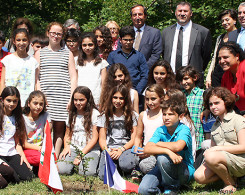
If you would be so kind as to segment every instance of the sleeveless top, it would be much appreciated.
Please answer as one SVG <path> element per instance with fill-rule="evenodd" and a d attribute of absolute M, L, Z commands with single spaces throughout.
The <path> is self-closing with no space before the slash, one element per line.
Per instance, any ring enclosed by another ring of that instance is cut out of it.
<path fill-rule="evenodd" d="M 46 47 L 40 51 L 40 83 L 41 89 L 45 95 L 47 99 L 48 103 L 48 111 L 50 115 L 51 120 L 58 121 L 66 121 L 68 114 L 66 108 L 69 101 L 71 92 L 70 87 L 70 79 L 68 66 L 69 58 L 69 50 L 64 48 L 63 48 L 58 51 L 53 51 Z"/>
<path fill-rule="evenodd" d="M 163 123 L 162 114 L 161 114 L 156 118 L 152 120 L 149 120 L 147 117 L 147 113 L 149 112 L 148 108 L 144 113 L 142 123 L 143 121 L 144 127 L 144 131 L 143 129 L 144 136 L 144 140 L 143 145 L 145 146 L 153 135 L 153 134 L 158 127 L 163 126 Z"/>

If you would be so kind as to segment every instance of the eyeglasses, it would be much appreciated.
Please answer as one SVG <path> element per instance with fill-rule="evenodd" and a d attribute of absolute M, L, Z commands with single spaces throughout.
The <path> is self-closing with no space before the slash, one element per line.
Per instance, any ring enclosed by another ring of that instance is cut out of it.
<path fill-rule="evenodd" d="M 135 40 L 133 39 L 122 39 L 123 41 L 128 42 L 133 42 Z"/>
<path fill-rule="evenodd" d="M 79 41 L 75 39 L 73 40 L 69 40 L 69 39 L 65 41 L 68 43 L 74 43 Z"/>
<path fill-rule="evenodd" d="M 92 43 L 88 43 L 90 44 L 82 44 L 82 47 L 88 47 L 86 46 L 92 47 L 95 45 Z"/>
<path fill-rule="evenodd" d="M 57 36 L 58 37 L 62 37 L 63 34 L 61 33 L 53 32 L 49 32 L 50 35 L 54 37 Z"/>

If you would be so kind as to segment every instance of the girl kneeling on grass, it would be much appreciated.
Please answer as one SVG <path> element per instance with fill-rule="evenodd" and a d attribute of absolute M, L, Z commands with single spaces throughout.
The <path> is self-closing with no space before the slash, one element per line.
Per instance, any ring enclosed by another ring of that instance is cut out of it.
<path fill-rule="evenodd" d="M 99 143 L 102 150 L 107 150 L 110 156 L 123 172 L 130 173 L 133 169 L 138 163 L 138 159 L 135 155 L 131 153 L 131 147 L 133 146 L 134 140 L 136 134 L 136 130 L 138 114 L 132 110 L 129 90 L 125 85 L 120 85 L 115 87 L 109 92 L 109 96 L 107 101 L 105 110 L 102 116 L 98 120 L 97 126 L 100 128 L 99 133 Z M 103 151 L 100 161 L 99 168 L 99 175 L 100 179 L 104 179 L 105 159 L 105 151 Z"/>
<path fill-rule="evenodd" d="M 37 167 L 39 166 L 41 153 L 42 144 L 44 136 L 44 132 L 47 119 L 50 123 L 52 121 L 50 120 L 49 115 L 46 111 L 46 99 L 44 95 L 41 91 L 35 91 L 31 92 L 27 100 L 26 101 L 25 106 L 23 110 L 23 116 L 25 121 L 26 133 L 26 139 L 24 145 L 24 152 L 26 157 L 28 161 L 32 166 Z M 52 125 L 50 125 L 50 129 L 52 129 Z"/>
<path fill-rule="evenodd" d="M 216 121 L 212 127 L 211 132 L 211 148 L 205 151 L 204 156 L 205 161 L 196 171 L 194 175 L 195 179 L 198 183 L 205 184 L 210 183 L 216 181 L 220 179 L 224 181 L 225 187 L 219 191 L 225 194 L 230 194 L 236 192 L 236 183 L 234 178 L 244 176 L 245 174 L 245 118 L 237 114 L 233 110 L 235 103 L 235 97 L 228 89 L 221 87 L 216 87 L 209 91 L 206 96 L 204 102 L 206 108 L 209 108 L 212 113 L 217 117 Z"/>
<path fill-rule="evenodd" d="M 69 113 L 69 117 L 66 122 L 66 131 L 64 139 L 64 149 L 59 157 L 60 160 L 64 160 L 64 162 L 58 162 L 59 173 L 64 174 L 71 174 L 75 165 L 79 165 L 79 174 L 84 174 L 84 168 L 80 158 L 75 150 L 75 146 L 85 154 L 85 158 L 93 158 L 88 163 L 88 168 L 85 174 L 88 175 L 97 175 L 97 168 L 99 160 L 100 154 L 99 146 L 97 143 L 98 139 L 97 122 L 97 117 L 99 116 L 99 112 L 96 108 L 92 94 L 91 90 L 87 87 L 83 86 L 78 86 L 74 91 L 71 100 L 71 104 Z"/>
<path fill-rule="evenodd" d="M 3 89 L 1 96 L 1 100 L 3 104 L 3 110 L 0 117 L 2 124 L 2 128 L 0 140 L 0 159 L 8 163 L 14 170 L 14 177 L 16 182 L 19 182 L 21 180 L 31 180 L 33 174 L 30 170 L 31 167 L 26 158 L 22 148 L 21 144 L 24 143 L 25 137 L 25 126 L 21 108 L 20 93 L 16 87 L 9 86 Z"/>

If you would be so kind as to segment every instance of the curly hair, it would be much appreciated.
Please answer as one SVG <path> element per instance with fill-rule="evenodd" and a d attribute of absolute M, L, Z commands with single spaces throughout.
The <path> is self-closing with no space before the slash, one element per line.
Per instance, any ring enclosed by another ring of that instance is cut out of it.
<path fill-rule="evenodd" d="M 3 102 L 5 98 L 9 96 L 16 96 L 18 99 L 18 103 L 16 107 L 12 112 L 12 117 L 13 115 L 15 119 L 15 123 L 16 131 L 15 136 L 20 139 L 19 140 L 20 144 L 23 145 L 25 141 L 26 135 L 26 131 L 24 119 L 22 113 L 21 102 L 20 98 L 20 94 L 17 88 L 12 86 L 9 86 L 4 88 L 1 94 L 1 98 Z M 2 118 L 1 116 L 0 118 Z"/>
<path fill-rule="evenodd" d="M 23 114 L 28 115 L 30 112 L 30 107 L 28 105 L 32 100 L 35 97 L 42 97 L 43 99 L 43 109 L 40 113 L 39 115 L 41 115 L 45 112 L 46 112 L 47 109 L 46 108 L 47 104 L 45 103 L 47 102 L 46 99 L 45 95 L 43 94 L 44 93 L 38 90 L 35 91 L 31 92 L 25 103 L 25 105 L 23 109 Z"/>
<path fill-rule="evenodd" d="M 230 51 L 230 53 L 234 55 L 234 56 L 239 55 L 239 58 L 240 62 L 244 60 L 245 58 L 245 54 L 241 47 L 240 46 L 240 45 L 232 41 L 228 41 L 228 42 L 221 44 L 219 48 L 218 49 L 218 54 L 220 50 L 225 50 L 225 49 L 229 51 Z"/>
<path fill-rule="evenodd" d="M 70 128 L 70 132 L 69 133 L 70 137 L 72 137 L 73 133 L 74 126 L 76 122 L 77 113 L 77 109 L 74 103 L 74 95 L 77 93 L 81 94 L 85 96 L 87 100 L 87 103 L 84 109 L 84 116 L 83 114 L 84 120 L 83 124 L 86 134 L 86 141 L 89 142 L 87 141 L 91 138 L 92 120 L 93 109 L 97 109 L 95 104 L 94 101 L 91 90 L 88 87 L 84 86 L 78 86 L 74 91 L 71 98 L 71 103 L 69 113 L 69 119 L 68 123 Z"/>
<path fill-rule="evenodd" d="M 68 38 L 73 37 L 78 41 L 80 41 L 81 34 L 80 30 L 75 29 L 71 28 L 72 29 L 68 29 L 65 34 L 64 39 L 66 43 L 68 39 Z"/>
<path fill-rule="evenodd" d="M 94 34 L 95 33 L 90 32 L 84 33 L 83 33 L 81 37 L 81 44 L 85 38 L 89 38 L 93 42 L 94 46 L 93 56 L 95 61 L 94 64 L 95 66 L 99 64 L 102 60 L 99 56 L 99 48 L 97 42 L 97 40 Z M 84 59 L 85 61 L 87 57 L 86 54 L 82 49 L 81 47 L 80 50 L 82 52 L 79 52 L 78 59 L 78 65 L 80 66 L 84 66 L 87 64 L 84 64 Z"/>
<path fill-rule="evenodd" d="M 106 127 L 110 126 L 109 125 L 110 120 L 113 120 L 113 115 L 115 112 L 115 108 L 113 104 L 112 105 L 112 100 L 115 93 L 120 92 L 124 99 L 123 114 L 125 118 L 125 128 L 127 133 L 131 133 L 131 131 L 133 127 L 133 117 L 134 115 L 131 101 L 130 97 L 130 93 L 128 88 L 124 85 L 123 84 L 113 87 L 109 93 L 109 97 L 107 98 L 105 110 L 104 110 L 103 114 L 105 114 L 106 122 Z"/>
<path fill-rule="evenodd" d="M 100 31 L 103 37 L 104 42 L 103 43 L 101 47 L 100 46 L 100 50 L 102 51 L 103 60 L 104 59 L 106 60 L 109 54 L 112 50 L 112 46 L 113 42 L 110 30 L 106 26 L 102 25 L 98 26 L 93 30 L 94 34 L 98 29 Z"/>
<path fill-rule="evenodd" d="M 132 88 L 132 84 L 131 80 L 130 75 L 127 69 L 124 65 L 120 63 L 115 63 L 117 64 L 114 64 L 109 68 L 106 76 L 105 81 L 103 85 L 101 94 L 100 99 L 100 110 L 101 112 L 104 111 L 106 105 L 106 101 L 108 96 L 108 91 L 109 91 L 115 86 L 119 84 L 115 81 L 115 74 L 117 70 L 121 70 L 125 77 L 123 83 L 128 89 L 130 89 Z"/>
<path fill-rule="evenodd" d="M 209 103 L 210 97 L 215 96 L 216 96 L 224 101 L 225 106 L 227 111 L 228 112 L 232 111 L 235 105 L 235 95 L 233 94 L 227 89 L 223 87 L 215 87 L 208 91 L 204 98 L 204 104 L 205 108 L 210 109 Z"/>
<path fill-rule="evenodd" d="M 169 63 L 165 60 L 160 60 L 156 62 L 155 62 L 151 68 L 150 69 L 148 75 L 148 81 L 147 86 L 149 86 L 156 83 L 155 79 L 154 78 L 154 69 L 159 66 L 164 67 L 166 69 L 167 73 L 166 80 L 165 78 L 164 83 L 165 85 L 167 90 L 170 89 L 174 88 L 178 88 L 178 84 L 176 82 L 175 78 L 175 74 L 174 74 L 172 69 Z"/>

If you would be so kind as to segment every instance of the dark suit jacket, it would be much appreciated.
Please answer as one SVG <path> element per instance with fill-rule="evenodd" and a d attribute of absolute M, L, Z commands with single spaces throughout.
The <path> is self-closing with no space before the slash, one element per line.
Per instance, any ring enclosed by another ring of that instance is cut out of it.
<path fill-rule="evenodd" d="M 201 73 L 205 70 L 207 66 L 211 56 L 212 48 L 212 39 L 210 31 L 206 28 L 200 25 L 193 23 L 192 24 L 192 28 L 190 38 L 189 48 L 188 55 L 188 64 L 194 67 L 195 69 Z M 163 58 L 170 63 L 173 43 L 175 32 L 175 31 L 177 24 L 168 27 L 164 29 L 162 33 L 163 41 Z"/>
<path fill-rule="evenodd" d="M 228 34 L 229 41 L 237 42 L 237 39 L 239 34 L 241 30 L 240 28 L 238 29 L 233 31 Z"/>
<path fill-rule="evenodd" d="M 162 41 L 161 34 L 160 30 L 157 29 L 150 26 L 146 25 L 144 29 L 144 30 L 139 47 L 139 52 L 143 53 L 147 61 L 148 66 L 149 68 L 159 59 L 162 52 Z"/>

